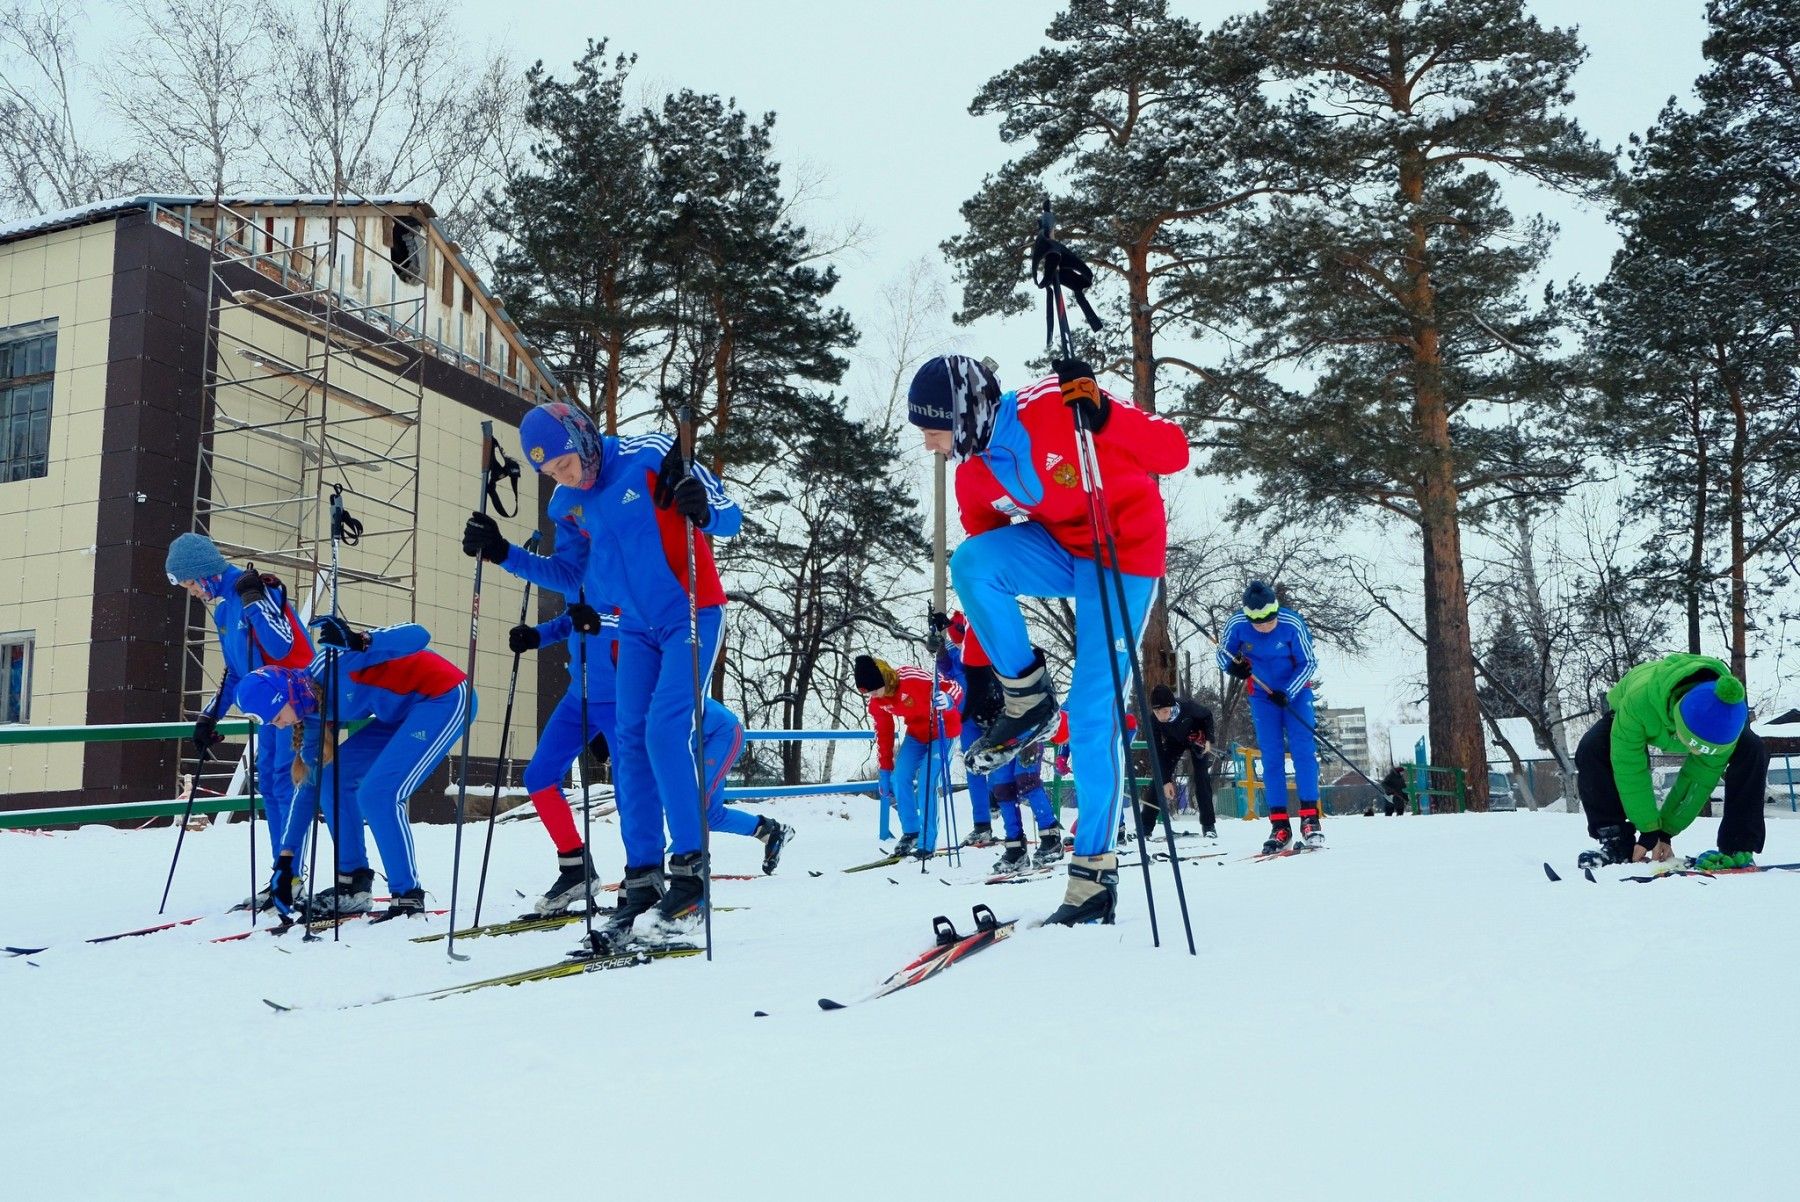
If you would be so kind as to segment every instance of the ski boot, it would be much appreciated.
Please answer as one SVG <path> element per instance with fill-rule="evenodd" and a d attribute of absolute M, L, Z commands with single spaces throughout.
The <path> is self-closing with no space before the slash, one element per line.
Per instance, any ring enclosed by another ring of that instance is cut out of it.
<path fill-rule="evenodd" d="M 375 917 L 382 920 L 423 915 L 425 908 L 425 893 L 422 887 L 416 885 L 413 889 L 391 896 L 388 908 Z"/>
<path fill-rule="evenodd" d="M 254 909 L 259 913 L 266 912 L 275 907 L 269 885 L 264 885 L 252 897 L 247 898 L 233 906 L 231 912 L 242 912 Z M 293 878 L 292 893 L 296 898 L 304 896 L 305 879 L 303 874 L 296 874 Z"/>
<path fill-rule="evenodd" d="M 1631 826 L 1620 824 L 1601 826 L 1595 834 L 1600 847 L 1581 852 L 1578 858 L 1578 867 L 1584 870 L 1631 862 L 1634 839 Z"/>
<path fill-rule="evenodd" d="M 968 836 L 962 841 L 961 846 L 971 848 L 984 848 L 994 846 L 999 842 L 994 836 L 991 824 L 983 823 L 973 826 Z"/>
<path fill-rule="evenodd" d="M 1032 855 L 1032 862 L 1035 867 L 1045 867 L 1063 859 L 1065 855 L 1063 832 L 1059 826 L 1053 826 L 1040 832 L 1039 842 Z"/>
<path fill-rule="evenodd" d="M 1300 835 L 1303 843 L 1308 847 L 1317 848 L 1325 846 L 1325 839 L 1322 829 L 1320 816 L 1315 813 L 1310 815 L 1302 814 L 1300 826 Z"/>
<path fill-rule="evenodd" d="M 1215 841 L 1219 838 L 1215 827 L 1211 826 L 1207 826 L 1203 828 L 1202 835 L 1204 839 Z"/>
<path fill-rule="evenodd" d="M 1695 857 L 1690 867 L 1703 872 L 1715 872 L 1736 871 L 1755 867 L 1754 854 L 1748 851 L 1728 853 L 1717 850 L 1708 850 Z"/>
<path fill-rule="evenodd" d="M 624 949 L 631 941 L 634 922 L 638 916 L 653 909 L 665 893 L 667 886 L 662 864 L 641 868 L 628 868 L 618 891 L 618 903 L 603 926 L 591 931 L 575 954 L 600 956 L 614 954 Z"/>
<path fill-rule="evenodd" d="M 986 775 L 1045 739 L 1056 726 L 1058 710 L 1041 650 L 1034 649 L 1033 661 L 1019 677 L 1010 677 L 996 673 L 1004 695 L 1004 710 L 963 756 L 968 772 Z"/>
<path fill-rule="evenodd" d="M 1271 836 L 1263 843 L 1261 854 L 1272 855 L 1285 851 L 1293 841 L 1293 831 L 1289 819 L 1283 818 L 1272 820 Z"/>
<path fill-rule="evenodd" d="M 320 891 L 311 898 L 307 916 L 307 921 L 317 921 L 350 915 L 368 914 L 372 908 L 371 896 L 374 878 L 373 870 L 367 867 L 336 875 L 336 886 Z"/>
<path fill-rule="evenodd" d="M 1072 858 L 1069 867 L 1069 878 L 1063 903 L 1045 921 L 1045 925 L 1112 924 L 1115 918 L 1118 879 L 1116 853 L 1105 853 L 1098 856 Z"/>
<path fill-rule="evenodd" d="M 918 837 L 916 834 L 903 834 L 895 845 L 890 855 L 897 859 L 903 859 L 913 855 L 916 849 Z"/>
<path fill-rule="evenodd" d="M 795 827 L 777 822 L 764 816 L 758 818 L 758 826 L 752 835 L 764 844 L 762 871 L 764 875 L 771 875 L 775 872 L 786 843 L 795 836 Z"/>
<path fill-rule="evenodd" d="M 692 931 L 704 918 L 704 885 L 701 874 L 702 853 L 697 851 L 670 856 L 668 870 L 668 886 L 655 907 L 638 914 L 631 928 L 632 940 L 654 945 L 666 944 Z"/>
<path fill-rule="evenodd" d="M 572 850 L 558 854 L 559 874 L 550 887 L 533 905 L 533 913 L 539 916 L 551 916 L 566 912 L 578 901 L 591 904 L 591 889 L 597 889 L 599 877 L 584 846 L 578 846 Z"/>
<path fill-rule="evenodd" d="M 1014 840 L 1008 839 L 1003 853 L 994 863 L 992 871 L 996 875 L 1016 875 L 1029 870 L 1033 865 L 1027 853 L 1023 839 Z"/>

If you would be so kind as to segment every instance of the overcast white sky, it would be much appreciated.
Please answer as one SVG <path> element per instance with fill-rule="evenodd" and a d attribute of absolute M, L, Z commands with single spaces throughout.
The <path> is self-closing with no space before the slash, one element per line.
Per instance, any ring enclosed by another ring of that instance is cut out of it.
<path fill-rule="evenodd" d="M 966 106 L 981 83 L 1043 45 L 1042 30 L 1061 6 L 1053 0 L 887 0 L 851 4 L 838 0 L 542 0 L 527 6 L 465 0 L 460 22 L 473 41 L 502 44 L 525 61 L 541 58 L 554 69 L 567 68 L 589 37 L 610 39 L 612 49 L 639 55 L 638 78 L 653 90 L 689 87 L 733 96 L 747 112 L 776 111 L 778 153 L 790 168 L 805 164 L 826 174 L 826 190 L 809 206 L 813 225 L 866 225 L 860 254 L 842 263 L 845 279 L 837 297 L 867 333 L 878 323 L 881 291 L 922 255 L 940 261 L 936 245 L 959 228 L 958 205 L 1007 157 L 991 121 L 971 118 Z M 1609 148 L 1648 127 L 1671 94 L 1686 96 L 1702 68 L 1703 0 L 1540 0 L 1529 7 L 1546 24 L 1578 27 L 1591 55 L 1576 79 L 1575 117 Z M 1372 729 L 1393 721 L 1414 689 L 1398 682 L 1422 672 L 1422 660 L 1403 634 L 1386 625 L 1375 640 L 1381 654 L 1358 659 L 1324 650 L 1325 692 L 1333 703 L 1368 706 Z M 1617 241 L 1601 216 L 1557 198 L 1520 193 L 1515 207 L 1545 212 L 1563 228 L 1549 276 L 1599 280 Z M 1021 379 L 1024 362 L 1042 347 L 1042 323 L 1035 315 L 956 332 L 957 347 L 997 358 L 1005 381 Z M 1198 531 L 1211 526 L 1223 495 L 1215 482 L 1187 480 L 1172 485 L 1183 521 Z M 1209 24 L 1251 5 L 1176 1 L 1172 9 Z M 1407 556 L 1407 543 L 1370 534 L 1357 540 L 1373 556 Z"/>

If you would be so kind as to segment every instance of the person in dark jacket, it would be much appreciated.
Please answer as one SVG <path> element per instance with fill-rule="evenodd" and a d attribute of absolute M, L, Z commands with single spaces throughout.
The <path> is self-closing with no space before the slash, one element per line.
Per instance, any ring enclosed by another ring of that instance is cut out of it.
<path fill-rule="evenodd" d="M 1216 838 L 1216 820 L 1209 765 L 1215 729 L 1212 711 L 1190 697 L 1178 698 L 1167 685 L 1157 685 L 1150 693 L 1155 736 L 1152 742 L 1162 771 L 1162 802 L 1173 803 L 1176 791 L 1175 776 L 1184 755 L 1190 757 L 1190 793 L 1200 813 L 1204 837 Z M 1152 834 L 1161 808 L 1153 783 L 1145 787 L 1138 811 L 1141 838 Z"/>
<path fill-rule="evenodd" d="M 1380 783 L 1386 794 L 1383 803 L 1383 816 L 1394 816 L 1406 813 L 1407 797 L 1407 789 L 1404 771 L 1399 765 L 1393 765 Z"/>

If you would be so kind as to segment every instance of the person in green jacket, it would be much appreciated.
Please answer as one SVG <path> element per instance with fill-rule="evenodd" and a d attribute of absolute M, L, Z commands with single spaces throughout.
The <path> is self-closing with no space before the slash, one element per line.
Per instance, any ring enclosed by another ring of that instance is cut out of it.
<path fill-rule="evenodd" d="M 1750 866 L 1763 847 L 1767 752 L 1759 736 L 1748 728 L 1744 687 L 1721 660 L 1698 655 L 1676 654 L 1632 668 L 1606 695 L 1610 711 L 1582 737 L 1575 756 L 1579 792 L 1591 834 L 1602 846 L 1581 856 L 1582 867 L 1672 858 L 1672 839 L 1691 826 L 1723 776 L 1724 808 L 1715 847 L 1695 859 L 1696 866 L 1707 870 Z M 1652 780 L 1649 755 L 1683 756 L 1679 773 L 1660 803 Z"/>

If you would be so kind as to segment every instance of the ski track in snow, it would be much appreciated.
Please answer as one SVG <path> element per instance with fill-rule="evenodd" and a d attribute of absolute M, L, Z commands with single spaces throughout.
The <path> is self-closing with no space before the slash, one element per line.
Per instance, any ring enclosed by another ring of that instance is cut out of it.
<path fill-rule="evenodd" d="M 582 928 L 457 942 L 467 964 L 408 939 L 446 921 L 347 925 L 340 940 L 302 945 L 297 932 L 221 945 L 207 941 L 245 925 L 241 914 L 94 947 L 79 940 L 152 923 L 175 832 L 91 828 L 44 837 L 0 833 L 0 943 L 54 946 L 33 958 L 0 960 L 0 1196 L 25 1202 L 339 1197 L 446 1200 L 617 1197 L 622 1190 L 741 1199 L 1455 1199 L 1649 1199 L 1699 1196 L 1715 1185 L 1737 1199 L 1792 1198 L 1793 1154 L 1776 1130 L 1793 1111 L 1796 873 L 1624 886 L 1582 881 L 1573 858 L 1588 843 L 1580 817 L 1532 813 L 1328 821 L 1329 853 L 1261 863 L 1206 861 L 1182 865 L 1200 955 L 1184 952 L 1168 864 L 1151 865 L 1164 946 L 1152 948 L 1139 868 L 1121 871 L 1122 915 L 1114 928 L 1028 930 L 917 988 L 839 1013 L 820 1013 L 817 998 L 857 999 L 927 945 L 935 913 L 971 931 L 970 905 L 986 901 L 1002 918 L 1042 916 L 1060 899 L 1064 878 L 983 888 L 996 849 L 965 852 L 962 864 L 839 873 L 877 853 L 867 802 L 809 799 L 764 808 L 799 828 L 776 878 L 717 884 L 718 903 L 750 907 L 715 916 L 716 956 L 347 1011 L 335 1007 L 555 962 Z M 189 834 L 167 917 L 223 911 L 250 887 L 245 826 Z M 529 821 L 499 827 L 483 920 L 513 917 L 555 872 L 543 830 Z M 451 830 L 417 827 L 420 864 L 436 907 L 449 905 Z M 761 845 L 725 836 L 714 841 L 718 872 L 756 872 Z M 1800 823 L 1772 821 L 1765 862 L 1800 861 Z M 483 832 L 465 829 L 462 921 L 468 922 Z M 1265 825 L 1225 820 L 1220 850 L 1249 855 Z M 596 860 L 617 879 L 620 850 L 612 820 L 595 824 Z M 1703 819 L 1679 847 L 1703 851 L 1715 825 Z M 262 997 L 301 1008 L 275 1015 Z"/>

